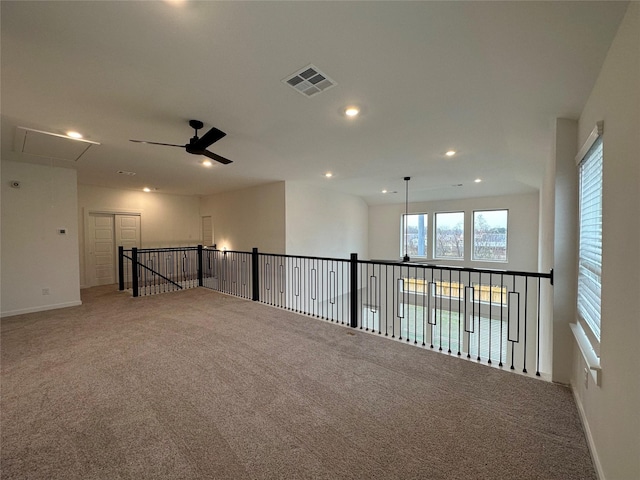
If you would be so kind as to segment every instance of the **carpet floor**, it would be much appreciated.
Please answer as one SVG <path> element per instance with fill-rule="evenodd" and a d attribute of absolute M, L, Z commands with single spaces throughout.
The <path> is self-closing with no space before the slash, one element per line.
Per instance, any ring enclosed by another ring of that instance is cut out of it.
<path fill-rule="evenodd" d="M 1 479 L 562 479 L 596 479 L 595 473 L 572 394 L 568 388 L 462 360 L 344 327 L 201 288 L 135 299 L 111 286 L 82 290 L 82 306 L 5 318 L 1 322 Z"/>

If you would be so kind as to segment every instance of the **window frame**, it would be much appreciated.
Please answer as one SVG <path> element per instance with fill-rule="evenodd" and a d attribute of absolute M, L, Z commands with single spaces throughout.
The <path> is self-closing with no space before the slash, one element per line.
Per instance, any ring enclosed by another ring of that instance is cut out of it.
<path fill-rule="evenodd" d="M 429 252 L 429 237 L 428 233 L 429 229 L 429 212 L 415 212 L 413 213 L 401 213 L 400 238 L 400 257 L 402 257 L 406 254 L 413 258 L 427 259 Z M 409 254 L 406 250 L 406 216 L 415 216 L 421 215 L 425 217 L 424 238 L 426 242 L 424 253 L 424 255 L 419 255 L 417 254 L 413 255 Z"/>
<path fill-rule="evenodd" d="M 577 197 L 578 208 L 577 229 L 576 277 L 576 315 L 578 323 L 584 333 L 597 357 L 600 355 L 600 338 L 602 326 L 601 304 L 602 294 L 602 215 L 603 185 L 604 153 L 604 144 L 602 136 L 603 132 L 603 122 L 598 122 L 585 143 L 575 157 L 577 169 L 577 186 L 578 190 Z M 581 255 L 582 245 L 581 241 L 582 217 L 582 169 L 584 162 L 589 160 L 588 156 L 595 148 L 601 149 L 601 154 L 599 160 L 600 164 L 599 189 L 600 229 L 599 246 L 600 266 L 598 299 L 599 305 L 597 324 L 597 331 L 595 331 L 589 320 L 586 319 L 582 313 L 581 304 L 580 285 L 582 256 Z"/>
<path fill-rule="evenodd" d="M 465 248 L 467 239 L 465 230 L 466 216 L 466 210 L 455 210 L 453 211 L 446 211 L 434 212 L 433 217 L 433 242 L 432 253 L 433 259 L 452 261 L 466 261 L 466 253 Z M 437 256 L 437 249 L 438 227 L 437 218 L 440 214 L 444 215 L 449 214 L 462 214 L 462 257 Z"/>
<path fill-rule="evenodd" d="M 478 262 L 507 263 L 509 262 L 509 208 L 495 208 L 493 209 L 480 209 L 472 211 L 471 226 L 471 261 Z M 505 239 L 505 256 L 504 260 L 488 259 L 479 259 L 475 257 L 476 251 L 476 233 L 475 222 L 477 213 L 488 212 L 501 212 L 503 211 L 507 213 Z"/>

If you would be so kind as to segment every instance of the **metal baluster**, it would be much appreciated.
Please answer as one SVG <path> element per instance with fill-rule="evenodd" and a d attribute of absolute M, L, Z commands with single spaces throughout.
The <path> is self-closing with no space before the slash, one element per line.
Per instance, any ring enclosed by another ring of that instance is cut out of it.
<path fill-rule="evenodd" d="M 492 314 L 493 284 L 493 275 L 494 274 L 490 273 L 489 282 L 489 325 L 488 348 L 488 359 L 487 363 L 490 364 L 492 363 L 491 356 L 492 331 Z"/>
<path fill-rule="evenodd" d="M 504 295 L 505 291 L 504 282 L 504 276 L 502 273 L 500 276 L 500 296 L 501 300 L 500 305 L 500 359 L 499 366 L 502 367 L 503 365 L 503 356 L 502 358 L 503 350 L 503 344 L 502 346 L 503 340 L 503 315 L 505 302 Z"/>
<path fill-rule="evenodd" d="M 541 290 L 541 279 L 542 278 L 538 277 L 537 302 L 537 324 L 536 347 L 536 376 L 540 376 L 540 315 Z"/>
<path fill-rule="evenodd" d="M 477 332 L 478 337 L 478 341 L 477 360 L 480 361 L 481 359 L 481 325 L 482 321 L 481 312 L 481 298 L 483 289 L 482 280 L 482 274 L 480 271 L 479 275 L 478 288 L 478 334 Z"/>
<path fill-rule="evenodd" d="M 451 330 L 453 314 L 452 309 L 452 300 L 451 293 L 453 288 L 452 275 L 451 270 L 449 270 L 449 281 L 448 304 L 449 311 L 448 318 L 448 353 L 451 353 Z M 442 344 L 439 349 L 442 350 Z M 441 323 L 441 330 L 443 326 Z"/>
<path fill-rule="evenodd" d="M 524 326 L 523 361 L 523 373 L 527 373 L 526 365 L 527 349 L 527 322 L 528 318 L 527 314 L 528 310 L 528 299 L 529 301 L 528 292 L 528 283 L 529 277 L 525 275 L 525 289 L 524 300 L 525 298 L 524 305 Z"/>

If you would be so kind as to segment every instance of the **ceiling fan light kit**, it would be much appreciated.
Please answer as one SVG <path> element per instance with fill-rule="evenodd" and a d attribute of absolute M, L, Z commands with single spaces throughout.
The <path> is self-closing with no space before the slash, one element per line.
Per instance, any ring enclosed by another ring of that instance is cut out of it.
<path fill-rule="evenodd" d="M 213 127 L 201 137 L 198 137 L 198 131 L 204 127 L 203 122 L 198 120 L 189 120 L 189 124 L 195 131 L 194 135 L 187 144 L 183 145 L 173 144 L 131 139 L 131 142 L 174 147 L 184 148 L 188 153 L 196 155 L 203 155 L 222 164 L 228 164 L 233 161 L 207 150 L 209 146 L 223 138 L 227 134 L 216 128 Z"/>

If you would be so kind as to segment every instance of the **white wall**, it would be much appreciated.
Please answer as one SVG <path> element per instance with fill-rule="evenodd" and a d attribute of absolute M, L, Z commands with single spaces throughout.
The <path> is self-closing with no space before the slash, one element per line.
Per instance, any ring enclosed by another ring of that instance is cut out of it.
<path fill-rule="evenodd" d="M 538 271 L 546 272 L 554 268 L 554 238 L 555 204 L 556 135 L 549 135 L 554 140 L 549 143 L 543 180 L 541 185 L 539 197 L 539 224 Z M 541 318 L 552 319 L 548 322 L 542 322 L 540 333 L 540 344 L 553 346 L 553 315 L 554 287 L 542 288 L 541 299 Z M 556 132 L 558 123 L 555 119 L 550 126 L 550 132 Z M 556 366 L 551 357 L 551 365 L 549 369 L 552 373 Z M 572 343 L 569 349 L 572 352 Z M 554 271 L 554 276 L 559 272 Z"/>
<path fill-rule="evenodd" d="M 201 243 L 201 222 L 199 213 L 200 199 L 196 196 L 171 195 L 154 192 L 147 193 L 140 191 L 122 190 L 86 185 L 78 185 L 78 221 L 80 226 L 79 245 L 81 284 L 85 286 L 84 254 L 85 256 L 84 225 L 89 212 L 136 213 L 141 213 L 141 248 L 194 245 Z"/>
<path fill-rule="evenodd" d="M 1 313 L 5 316 L 77 305 L 81 304 L 78 264 L 77 178 L 75 170 L 7 161 L 2 161 L 1 208 L 2 239 L 1 248 Z M 21 181 L 21 189 L 11 188 L 9 184 L 11 180 Z M 57 232 L 64 227 L 67 232 L 64 236 Z M 50 295 L 42 295 L 45 288 L 49 289 Z"/>
<path fill-rule="evenodd" d="M 290 255 L 298 255 L 340 258 L 349 258 L 351 253 L 357 253 L 360 259 L 368 259 L 368 207 L 362 198 L 325 189 L 310 186 L 300 182 L 286 182 L 286 253 Z"/>
<path fill-rule="evenodd" d="M 432 226 L 435 212 L 465 211 L 465 232 L 472 232 L 472 211 L 484 209 L 509 209 L 508 228 L 508 262 L 504 263 L 467 261 L 436 260 L 438 264 L 450 264 L 468 267 L 537 271 L 538 263 L 538 193 L 533 194 L 425 202 L 409 204 L 409 213 L 429 213 L 428 223 Z M 372 259 L 381 260 L 399 260 L 402 256 L 400 251 L 401 217 L 405 212 L 405 204 L 369 206 L 369 254 Z M 470 258 L 471 248 L 469 240 L 465 245 L 465 257 Z M 433 243 L 433 238 L 429 238 L 429 251 Z M 465 238 L 470 239 L 471 235 L 467 233 Z M 428 256 L 426 260 L 431 260 L 433 256 Z"/>
<path fill-rule="evenodd" d="M 577 223 L 578 213 L 577 196 L 578 186 L 575 159 L 577 151 L 577 141 L 578 121 L 569 119 L 556 119 L 554 145 L 555 183 L 554 188 L 555 198 L 553 220 L 554 243 L 552 248 L 555 277 L 553 303 L 553 381 L 569 385 L 572 368 L 573 338 L 569 324 L 575 321 L 576 311 L 577 279 Z"/>
<path fill-rule="evenodd" d="M 285 182 L 276 182 L 249 188 L 203 197 L 200 202 L 200 215 L 205 216 L 211 216 L 213 225 L 214 241 L 219 249 L 242 251 L 250 251 L 254 247 L 265 253 L 285 253 Z"/>
<path fill-rule="evenodd" d="M 640 86 L 640 2 L 630 2 L 626 15 L 608 53 L 601 72 L 579 121 L 579 145 L 583 144 L 598 120 L 604 120 L 603 149 L 603 244 L 601 353 L 602 387 L 589 383 L 585 389 L 583 370 L 585 365 L 577 347 L 574 348 L 574 362 L 572 385 L 586 422 L 602 478 L 608 480 L 640 479 L 640 360 L 638 354 L 640 339 Z"/>

